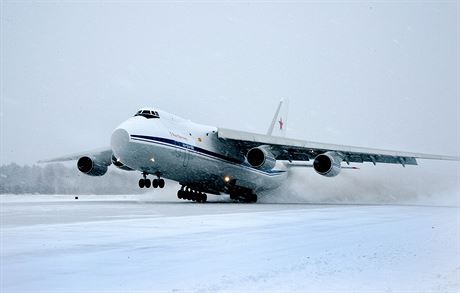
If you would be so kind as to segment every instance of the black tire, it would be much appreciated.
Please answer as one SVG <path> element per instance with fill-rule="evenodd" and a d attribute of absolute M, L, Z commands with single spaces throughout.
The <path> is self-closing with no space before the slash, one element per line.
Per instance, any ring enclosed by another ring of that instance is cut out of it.
<path fill-rule="evenodd" d="M 257 202 L 257 195 L 255 194 L 251 194 L 248 198 L 248 202 L 250 203 L 254 203 Z"/>
<path fill-rule="evenodd" d="M 153 188 L 157 188 L 158 186 L 158 179 L 153 179 L 152 182 L 152 186 Z"/>
<path fill-rule="evenodd" d="M 201 201 L 203 203 L 205 203 L 207 200 L 207 195 L 206 194 L 202 194 Z"/>
<path fill-rule="evenodd" d="M 164 188 L 165 184 L 165 183 L 164 179 L 160 179 L 159 178 L 158 183 L 159 188 Z"/>
<path fill-rule="evenodd" d="M 180 199 L 183 199 L 183 191 L 181 190 L 180 189 L 177 193 L 177 197 Z"/>
<path fill-rule="evenodd" d="M 144 188 L 145 187 L 145 183 L 144 179 L 140 179 L 138 184 L 139 186 L 139 188 Z"/>
<path fill-rule="evenodd" d="M 145 188 L 150 188 L 151 184 L 151 183 L 150 179 L 146 179 L 144 180 Z"/>

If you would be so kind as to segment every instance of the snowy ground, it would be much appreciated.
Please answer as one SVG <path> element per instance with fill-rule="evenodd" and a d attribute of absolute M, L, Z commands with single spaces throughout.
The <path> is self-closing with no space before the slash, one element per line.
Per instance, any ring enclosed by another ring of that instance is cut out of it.
<path fill-rule="evenodd" d="M 460 207 L 410 205 L 344 205 L 298 204 L 231 204 L 220 202 L 201 204 L 179 201 L 159 201 L 145 200 L 149 195 L 136 196 L 81 196 L 77 201 L 69 196 L 1 196 L 1 292 L 29 292 L 48 291 L 61 292 L 84 291 L 164 291 L 168 292 L 261 291 L 274 290 L 286 292 L 296 291 L 319 292 L 458 292 L 460 288 Z"/>

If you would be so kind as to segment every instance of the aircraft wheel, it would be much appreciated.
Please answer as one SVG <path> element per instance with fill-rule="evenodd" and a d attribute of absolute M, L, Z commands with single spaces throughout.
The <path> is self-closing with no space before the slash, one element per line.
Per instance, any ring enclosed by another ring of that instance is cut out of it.
<path fill-rule="evenodd" d="M 144 182 L 145 188 L 150 188 L 151 184 L 151 181 L 148 179 L 144 179 Z"/>
<path fill-rule="evenodd" d="M 251 194 L 246 198 L 246 202 L 251 203 L 253 203 L 257 202 L 257 195 L 255 194 Z"/>
<path fill-rule="evenodd" d="M 192 191 L 190 198 L 193 202 L 196 202 L 197 198 L 197 195 L 195 191 Z"/>
<path fill-rule="evenodd" d="M 153 188 L 157 188 L 159 185 L 158 179 L 153 179 L 152 182 L 152 186 Z"/>
<path fill-rule="evenodd" d="M 159 188 L 164 188 L 165 184 L 165 183 L 164 179 L 160 179 L 159 178 L 158 183 Z"/>
<path fill-rule="evenodd" d="M 140 179 L 138 185 L 139 183 L 139 187 L 141 188 L 144 188 L 145 187 L 145 183 L 144 179 Z"/>

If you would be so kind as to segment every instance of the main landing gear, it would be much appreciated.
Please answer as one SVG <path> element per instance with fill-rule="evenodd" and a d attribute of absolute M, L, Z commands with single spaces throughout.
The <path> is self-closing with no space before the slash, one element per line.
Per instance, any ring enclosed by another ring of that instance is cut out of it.
<path fill-rule="evenodd" d="M 151 186 L 154 188 L 164 188 L 165 184 L 165 183 L 164 179 L 163 179 L 159 177 L 161 176 L 157 175 L 158 178 L 151 181 L 147 177 L 148 174 L 145 172 L 142 173 L 143 176 L 144 177 L 139 180 L 139 187 L 142 188 L 150 188 Z"/>
<path fill-rule="evenodd" d="M 177 195 L 179 199 L 190 200 L 191 200 L 195 202 L 203 203 L 207 201 L 207 195 L 204 193 L 197 191 L 194 190 L 189 187 L 184 187 L 183 185 L 179 191 L 178 191 Z"/>
<path fill-rule="evenodd" d="M 242 189 L 236 189 L 229 191 L 230 196 L 230 200 L 231 199 L 236 202 L 247 203 L 253 203 L 257 202 L 257 195 L 250 190 L 251 189 L 246 189 L 240 188 Z"/>

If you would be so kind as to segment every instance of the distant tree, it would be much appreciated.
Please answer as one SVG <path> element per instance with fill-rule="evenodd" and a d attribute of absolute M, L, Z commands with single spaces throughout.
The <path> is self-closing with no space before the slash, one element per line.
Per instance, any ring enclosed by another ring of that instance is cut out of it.
<path fill-rule="evenodd" d="M 121 171 L 111 167 L 105 176 L 98 177 L 94 177 L 83 174 L 74 167 L 68 167 L 62 164 L 54 164 L 26 166 L 21 166 L 15 163 L 0 166 L 0 194 L 68 194 L 133 194 L 145 192 L 137 187 L 138 173 Z"/>

